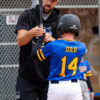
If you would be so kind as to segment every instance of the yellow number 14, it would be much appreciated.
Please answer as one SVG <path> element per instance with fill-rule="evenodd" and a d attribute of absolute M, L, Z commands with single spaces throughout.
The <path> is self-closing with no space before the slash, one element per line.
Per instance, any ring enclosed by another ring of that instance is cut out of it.
<path fill-rule="evenodd" d="M 72 74 L 70 75 L 72 76 L 76 74 L 77 69 L 78 57 L 76 57 L 69 63 L 68 68 L 68 70 L 73 70 Z M 66 65 L 67 57 L 65 56 L 61 59 L 62 63 L 62 66 L 60 76 L 64 77 L 66 74 L 65 73 Z"/>

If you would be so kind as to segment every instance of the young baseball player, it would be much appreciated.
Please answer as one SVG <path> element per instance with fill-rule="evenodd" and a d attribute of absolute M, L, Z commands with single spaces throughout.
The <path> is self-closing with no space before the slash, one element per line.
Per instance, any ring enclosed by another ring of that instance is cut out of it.
<path fill-rule="evenodd" d="M 62 35 L 62 39 L 56 40 L 47 44 L 41 49 L 38 48 L 41 46 L 40 40 L 37 44 L 36 44 L 32 51 L 32 57 L 35 57 L 35 54 L 41 62 L 45 62 L 43 61 L 49 58 L 50 60 L 50 72 L 48 77 L 49 83 L 48 94 L 48 99 L 46 100 L 83 100 L 80 86 L 78 78 L 78 68 L 82 58 L 86 51 L 86 46 L 82 43 L 74 40 L 79 34 L 80 26 L 81 28 L 80 22 L 80 18 L 79 20 L 78 16 L 71 14 L 67 14 L 63 16 L 62 16 L 59 23 L 58 28 L 58 32 Z M 48 39 L 50 39 L 49 37 Z M 47 67 L 49 67 L 48 65 Z"/>
<path fill-rule="evenodd" d="M 93 75 L 92 74 L 91 69 L 90 71 L 90 67 L 88 61 L 83 58 L 82 58 L 81 62 L 79 66 L 80 73 L 79 76 L 80 84 L 82 92 L 83 100 L 91 100 L 92 97 L 93 100 L 94 96 L 93 93 L 94 95 L 92 85 L 89 83 L 91 83 L 89 79 L 89 76 Z M 89 91 L 88 88 L 90 89 L 92 95 L 91 95 L 91 99 L 90 97 Z"/>

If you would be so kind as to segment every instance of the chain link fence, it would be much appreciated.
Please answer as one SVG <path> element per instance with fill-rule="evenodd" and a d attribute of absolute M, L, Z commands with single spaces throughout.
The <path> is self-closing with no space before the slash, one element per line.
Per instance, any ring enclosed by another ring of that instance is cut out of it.
<path fill-rule="evenodd" d="M 16 96 L 15 87 L 16 78 L 18 67 L 19 66 L 7 66 L 9 65 L 1 67 L 0 68 L 0 100 L 16 100 Z"/>
<path fill-rule="evenodd" d="M 56 6 L 59 8 L 97 8 L 98 6 L 98 0 L 59 0 L 59 4 Z"/>
<path fill-rule="evenodd" d="M 19 64 L 18 66 L 19 51 L 19 47 L 17 45 L 16 38 L 15 29 L 16 22 L 18 18 L 18 17 L 22 12 L 24 10 L 33 6 L 32 3 L 34 3 L 34 0 L 0 0 L 0 100 L 16 100 L 16 96 L 15 87 L 17 75 L 18 68 Z M 59 8 L 80 7 L 97 7 L 98 5 L 98 0 L 60 0 L 59 4 L 55 7 Z"/>
<path fill-rule="evenodd" d="M 8 13 L 6 14 L 1 14 L 0 17 L 0 100 L 15 100 L 15 86 L 17 74 L 18 68 L 18 63 L 19 47 L 17 45 L 16 38 L 16 34 L 14 33 L 15 29 L 15 25 L 8 25 L 6 21 L 7 21 L 7 16 L 9 16 Z"/>
<path fill-rule="evenodd" d="M 17 8 L 20 9 L 25 8 L 29 8 L 32 2 L 31 0 L 0 0 L 0 8 L 4 9 L 4 8 L 8 9 L 6 8 L 11 9 Z"/>
<path fill-rule="evenodd" d="M 0 3 L 0 100 L 16 100 L 16 93 L 15 88 L 18 69 L 18 64 L 19 52 L 19 48 L 16 41 L 15 26 L 18 18 L 21 13 L 24 9 L 29 8 L 29 7 L 31 4 L 31 0 L 1 0 Z"/>
<path fill-rule="evenodd" d="M 98 6 L 98 0 L 59 0 L 59 2 L 57 6 L 57 7 L 61 8 L 65 8 L 72 7 L 70 8 L 75 7 L 77 7 L 75 8 L 80 7 L 92 7 L 93 8 Z M 33 6 L 36 1 L 37 3 L 37 0 L 0 0 L 0 8 L 4 9 L 8 9 L 6 8 L 11 9 L 17 9 L 15 8 L 19 9 L 32 7 L 31 6 L 32 4 Z"/>

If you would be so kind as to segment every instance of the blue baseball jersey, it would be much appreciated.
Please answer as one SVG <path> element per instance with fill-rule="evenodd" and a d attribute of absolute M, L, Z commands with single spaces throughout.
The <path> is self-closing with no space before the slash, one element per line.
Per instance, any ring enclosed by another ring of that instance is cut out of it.
<path fill-rule="evenodd" d="M 48 78 L 48 80 L 56 80 L 58 81 L 65 80 L 78 79 L 78 72 L 79 74 L 78 70 L 77 70 L 80 63 L 81 59 L 86 52 L 86 48 L 85 44 L 82 43 L 77 41 L 67 41 L 62 39 L 60 40 L 56 40 L 47 44 L 41 49 L 37 51 L 37 55 L 40 61 L 46 60 L 47 57 L 51 58 L 50 59 L 50 72 Z"/>
<path fill-rule="evenodd" d="M 82 80 L 86 80 L 88 76 L 91 76 L 92 74 L 91 69 L 90 71 L 90 66 L 87 60 L 84 59 L 80 64 L 79 67 L 80 72 L 79 75 L 79 79 Z"/>

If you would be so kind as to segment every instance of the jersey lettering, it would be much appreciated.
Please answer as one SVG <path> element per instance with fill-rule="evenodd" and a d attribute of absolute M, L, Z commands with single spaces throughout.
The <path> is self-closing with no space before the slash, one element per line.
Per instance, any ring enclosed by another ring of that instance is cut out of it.
<path fill-rule="evenodd" d="M 66 47 L 66 52 L 78 53 L 77 52 L 77 48 L 75 47 Z"/>

